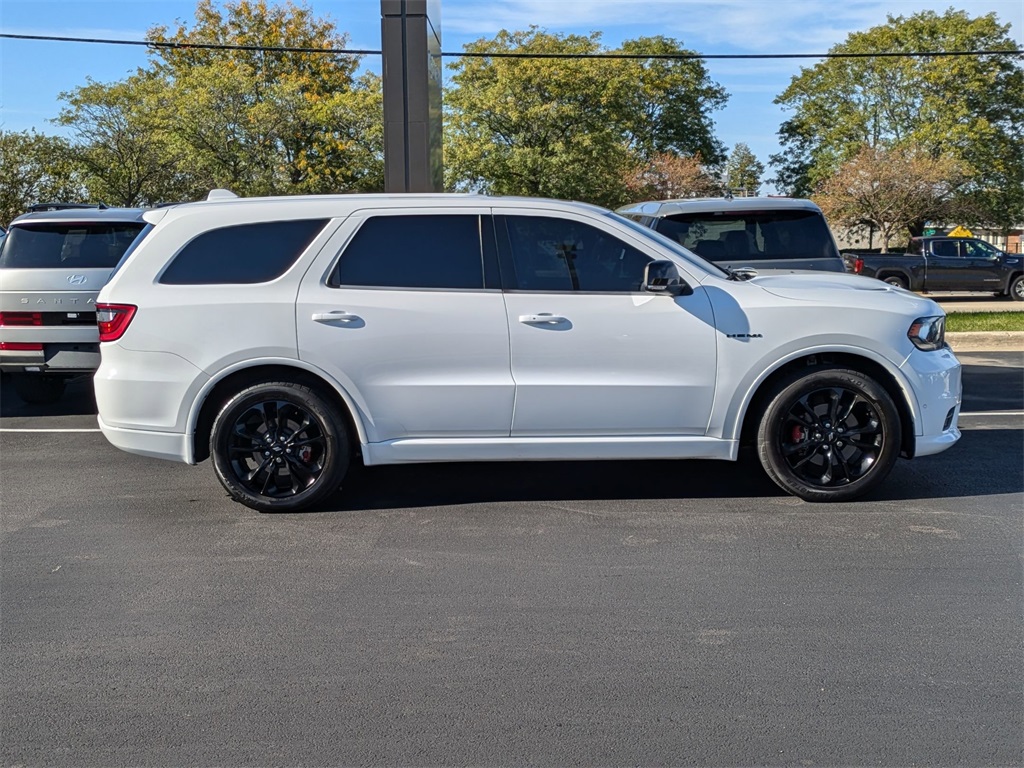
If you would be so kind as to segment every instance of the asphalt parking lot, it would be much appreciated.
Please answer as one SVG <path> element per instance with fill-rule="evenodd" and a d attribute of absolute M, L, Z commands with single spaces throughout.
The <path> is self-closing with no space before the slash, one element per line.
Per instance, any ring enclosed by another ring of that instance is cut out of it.
<path fill-rule="evenodd" d="M 11 766 L 320 765 L 1021 765 L 1024 759 L 1022 527 L 1024 519 L 1024 352 L 966 353 L 963 441 L 945 454 L 899 464 L 883 487 L 863 501 L 822 507 L 782 495 L 752 462 L 623 462 L 379 467 L 354 472 L 343 493 L 315 513 L 263 516 L 227 500 L 208 464 L 190 467 L 130 456 L 111 448 L 96 430 L 89 381 L 78 382 L 57 408 L 28 407 L 0 386 L 0 650 L 0 763 Z"/>

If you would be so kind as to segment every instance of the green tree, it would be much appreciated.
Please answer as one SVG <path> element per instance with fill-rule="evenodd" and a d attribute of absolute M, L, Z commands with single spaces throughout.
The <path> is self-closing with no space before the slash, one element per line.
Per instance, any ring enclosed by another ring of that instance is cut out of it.
<path fill-rule="evenodd" d="M 785 150 L 770 160 L 777 170 L 776 183 L 793 194 L 805 195 L 824 182 L 845 162 L 856 156 L 862 147 L 913 147 L 934 157 L 951 156 L 970 173 L 971 183 L 962 187 L 962 208 L 973 212 L 974 221 L 1008 227 L 1024 219 L 1024 75 L 1019 56 L 1006 54 L 951 57 L 871 57 L 827 60 L 800 72 L 775 102 L 794 112 L 778 132 Z M 889 17 L 887 24 L 849 35 L 845 42 L 830 49 L 832 53 L 939 51 L 1013 51 L 1017 46 L 1009 36 L 1009 25 L 1000 25 L 994 13 L 971 19 L 965 12 L 951 9 L 940 15 L 928 10 L 908 17 Z"/>
<path fill-rule="evenodd" d="M 891 241 L 919 231 L 922 223 L 929 218 L 941 218 L 950 214 L 957 190 L 964 180 L 961 166 L 950 156 L 932 157 L 927 152 L 910 148 L 885 149 L 865 146 L 855 157 L 842 165 L 837 172 L 822 184 L 814 198 L 829 221 L 849 227 L 869 226 L 881 236 L 881 251 L 887 252 Z"/>
<path fill-rule="evenodd" d="M 95 82 L 87 78 L 87 84 L 60 96 L 67 104 L 55 122 L 71 129 L 75 139 L 72 151 L 85 170 L 85 183 L 92 199 L 114 205 L 133 206 L 192 198 L 201 193 L 203 186 L 194 174 L 184 171 L 183 155 L 173 137 L 174 118 L 169 106 L 170 93 L 167 84 L 159 77 L 143 70 L 123 81 L 107 84 Z"/>
<path fill-rule="evenodd" d="M 242 194 L 306 193 L 379 190 L 383 183 L 383 114 L 380 78 L 373 76 L 355 77 L 359 57 L 340 54 L 265 50 L 276 48 L 344 49 L 348 38 L 329 21 L 317 18 L 306 5 L 270 6 L 262 0 L 227 2 L 221 11 L 211 0 L 199 0 L 192 28 L 181 22 L 172 33 L 160 26 L 149 31 L 152 41 L 180 43 L 186 47 L 159 47 L 152 53 L 155 71 L 170 84 L 177 134 L 191 166 L 207 177 L 213 185 L 230 187 Z M 257 47 L 264 50 L 213 50 L 186 46 L 207 43 Z"/>
<path fill-rule="evenodd" d="M 445 95 L 445 149 L 446 185 L 456 189 L 478 189 L 497 194 L 520 194 L 582 200 L 615 207 L 630 197 L 627 180 L 642 170 L 656 153 L 693 154 L 705 151 L 716 161 L 722 152 L 706 113 L 723 105 L 725 92 L 711 81 L 699 60 L 657 60 L 517 58 L 464 57 L 449 65 L 454 74 Z M 501 31 L 493 40 L 482 39 L 465 46 L 466 52 L 590 55 L 604 51 L 597 32 L 587 36 L 550 34 L 534 27 L 526 31 Z M 680 49 L 680 43 L 666 38 L 645 38 L 624 43 L 623 52 L 656 53 Z"/>
<path fill-rule="evenodd" d="M 741 190 L 748 196 L 756 196 L 760 188 L 762 175 L 765 169 L 763 164 L 756 157 L 747 144 L 741 142 L 736 144 L 725 165 L 725 177 L 727 181 L 727 186 L 735 193 Z"/>
<path fill-rule="evenodd" d="M 84 171 L 77 162 L 69 144 L 65 139 L 27 131 L 19 132 L 0 131 L 0 224 L 6 225 L 33 203 L 61 201 L 66 202 L 87 202 L 89 198 L 83 181 Z"/>

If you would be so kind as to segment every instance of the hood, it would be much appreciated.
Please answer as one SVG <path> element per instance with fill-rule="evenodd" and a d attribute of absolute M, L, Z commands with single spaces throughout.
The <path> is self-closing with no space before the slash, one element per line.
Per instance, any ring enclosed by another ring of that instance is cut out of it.
<path fill-rule="evenodd" d="M 877 279 L 847 273 L 841 274 L 826 273 L 762 274 L 747 282 L 784 299 L 831 304 L 838 307 L 866 307 L 916 313 L 922 316 L 944 314 L 943 310 L 934 301 L 907 290 L 883 282 Z"/>

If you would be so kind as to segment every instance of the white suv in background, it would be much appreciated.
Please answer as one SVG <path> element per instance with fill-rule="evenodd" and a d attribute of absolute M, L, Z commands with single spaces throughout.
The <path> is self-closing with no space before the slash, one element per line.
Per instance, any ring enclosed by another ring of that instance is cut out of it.
<path fill-rule="evenodd" d="M 153 229 L 102 289 L 98 305 L 102 361 L 94 379 L 101 429 L 112 444 L 131 452 L 194 464 L 211 456 L 216 474 L 232 498 L 260 511 L 297 510 L 320 501 L 336 491 L 357 454 L 365 464 L 454 461 L 695 458 L 736 459 L 742 442 L 756 444 L 765 471 L 784 489 L 810 501 L 856 498 L 885 478 L 899 456 L 936 454 L 959 440 L 960 365 L 944 342 L 944 314 L 936 303 L 874 280 L 845 274 L 743 276 L 725 272 L 650 229 L 592 205 L 546 200 L 451 195 L 337 196 L 212 200 L 146 212 Z"/>
<path fill-rule="evenodd" d="M 13 219 L 8 234 L 0 240 L 0 370 L 12 375 L 16 393 L 28 403 L 51 403 L 60 398 L 70 377 L 94 373 L 100 360 L 95 304 L 96 296 L 114 267 L 145 227 L 141 209 L 101 208 L 96 206 L 52 204 Z"/>

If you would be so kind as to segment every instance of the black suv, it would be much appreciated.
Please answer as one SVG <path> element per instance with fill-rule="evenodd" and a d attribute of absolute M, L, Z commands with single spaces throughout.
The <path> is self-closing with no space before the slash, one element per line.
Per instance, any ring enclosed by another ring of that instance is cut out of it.
<path fill-rule="evenodd" d="M 99 365 L 99 345 L 95 306 L 96 296 L 118 262 L 147 226 L 142 210 L 59 204 L 45 204 L 11 221 L 7 235 L 0 240 L 0 370 L 13 375 L 14 390 L 28 403 L 45 403 L 59 400 L 70 377 L 93 372 Z"/>

